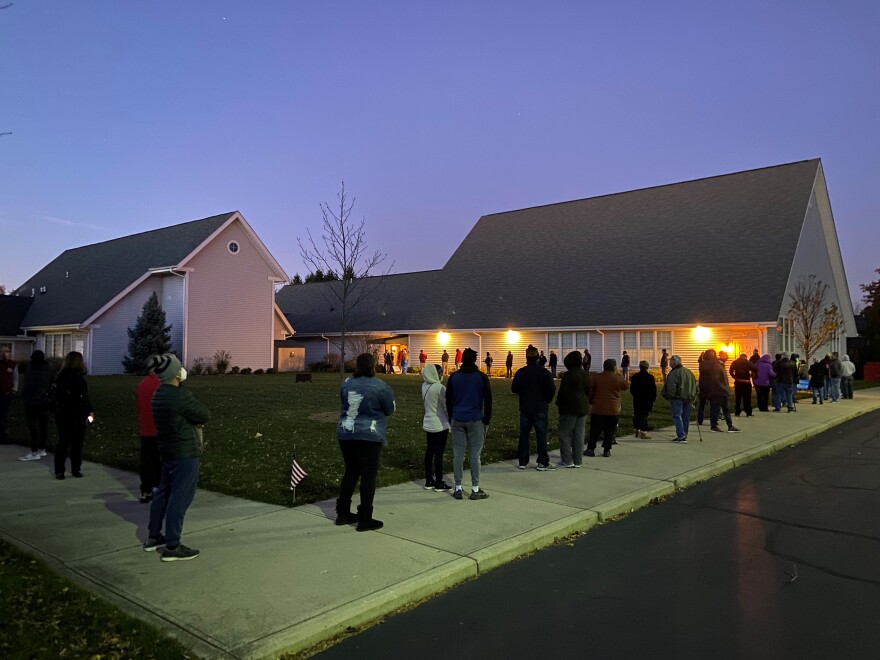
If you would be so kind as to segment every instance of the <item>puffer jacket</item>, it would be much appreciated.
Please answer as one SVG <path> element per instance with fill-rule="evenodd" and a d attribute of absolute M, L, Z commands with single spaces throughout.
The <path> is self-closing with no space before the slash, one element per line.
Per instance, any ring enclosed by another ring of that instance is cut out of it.
<path fill-rule="evenodd" d="M 582 416 L 588 414 L 590 410 L 589 398 L 590 382 L 590 374 L 582 368 L 582 358 L 580 352 L 574 351 L 565 356 L 563 363 L 567 370 L 562 376 L 556 399 L 556 403 L 560 415 Z"/>
<path fill-rule="evenodd" d="M 697 394 L 697 384 L 696 379 L 691 371 L 679 364 L 672 369 L 667 376 L 666 380 L 661 391 L 661 395 L 665 400 L 679 399 L 689 402 L 695 401 Z"/>
<path fill-rule="evenodd" d="M 450 425 L 446 405 L 446 387 L 442 384 L 442 380 L 435 366 L 428 363 L 423 370 L 423 383 L 421 389 L 424 407 L 423 430 L 434 433 L 450 429 Z"/>
<path fill-rule="evenodd" d="M 771 380 L 777 377 L 777 375 L 773 368 L 771 358 L 769 354 L 764 354 L 757 363 L 757 374 L 754 379 L 755 386 L 770 386 Z"/>
<path fill-rule="evenodd" d="M 592 406 L 592 414 L 604 416 L 620 416 L 621 408 L 620 392 L 629 389 L 629 382 L 625 380 L 620 373 L 604 371 L 591 374 L 590 387 L 590 402 Z"/>
<path fill-rule="evenodd" d="M 195 425 L 207 423 L 210 419 L 210 413 L 207 407 L 201 403 L 186 389 L 163 382 L 158 388 L 152 397 L 152 410 L 157 432 L 157 439 L 161 461 L 170 461 L 187 458 L 195 458 L 199 456 Z"/>

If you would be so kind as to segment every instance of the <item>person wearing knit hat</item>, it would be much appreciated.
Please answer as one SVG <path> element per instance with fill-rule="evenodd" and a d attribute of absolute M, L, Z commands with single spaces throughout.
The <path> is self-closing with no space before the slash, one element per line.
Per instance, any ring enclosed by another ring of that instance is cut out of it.
<path fill-rule="evenodd" d="M 630 391 L 633 401 L 633 425 L 635 437 L 646 440 L 652 438 L 647 434 L 648 428 L 648 423 L 647 419 L 653 407 L 657 394 L 656 379 L 649 371 L 650 364 L 644 360 L 638 363 L 639 371 L 630 377 Z"/>
<path fill-rule="evenodd" d="M 200 445 L 196 426 L 207 423 L 210 418 L 210 411 L 186 389 L 179 387 L 187 375 L 178 358 L 169 353 L 151 359 L 150 366 L 161 382 L 152 397 L 152 410 L 162 468 L 160 483 L 154 492 L 151 504 L 147 539 L 142 547 L 146 551 L 154 551 L 162 547 L 161 560 L 165 562 L 195 559 L 199 555 L 199 550 L 187 547 L 181 541 L 183 523 L 186 512 L 194 497 L 198 480 L 200 463 Z"/>
<path fill-rule="evenodd" d="M 487 428 L 491 420 L 492 412 L 492 393 L 488 376 L 476 367 L 477 353 L 468 347 L 463 351 L 461 367 L 449 377 L 446 392 L 446 404 L 448 417 L 451 421 L 453 457 L 453 469 L 455 485 L 453 496 L 456 500 L 463 500 L 462 484 L 464 453 L 469 448 L 472 491 L 469 500 L 480 500 L 488 498 L 488 494 L 480 486 L 480 458 Z"/>
<path fill-rule="evenodd" d="M 547 448 L 548 416 L 548 406 L 555 394 L 555 384 L 550 372 L 541 366 L 539 353 L 532 345 L 526 351 L 526 365 L 517 370 L 512 381 L 511 391 L 519 397 L 519 415 L 518 469 L 525 470 L 530 460 L 530 440 L 531 428 L 535 429 L 537 456 L 536 470 L 541 471 L 551 471 L 557 469 L 551 464 Z"/>
<path fill-rule="evenodd" d="M 665 381 L 660 395 L 669 402 L 676 435 L 672 442 L 682 444 L 687 443 L 690 417 L 693 403 L 697 396 L 697 383 L 693 373 L 682 365 L 682 361 L 679 355 L 672 355 L 670 359 L 671 369 Z"/>

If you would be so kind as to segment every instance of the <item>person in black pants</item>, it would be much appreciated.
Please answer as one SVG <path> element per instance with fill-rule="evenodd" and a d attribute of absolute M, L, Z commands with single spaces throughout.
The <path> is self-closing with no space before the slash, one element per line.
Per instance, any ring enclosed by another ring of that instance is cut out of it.
<path fill-rule="evenodd" d="M 51 382 L 51 376 L 48 363 L 42 350 L 34 350 L 30 362 L 21 371 L 20 380 L 21 390 L 27 424 L 29 429 L 31 441 L 31 451 L 19 459 L 23 461 L 39 460 L 47 455 L 46 450 L 48 434 L 48 411 L 46 394 Z"/>
<path fill-rule="evenodd" d="M 65 479 L 65 466 L 69 452 L 72 476 L 81 478 L 82 450 L 87 424 L 94 421 L 94 414 L 88 393 L 88 387 L 84 377 L 85 371 L 82 353 L 71 351 L 65 357 L 55 382 L 55 400 L 57 408 L 55 418 L 58 434 L 58 443 L 54 458 L 55 478 L 61 480 Z"/>
<path fill-rule="evenodd" d="M 738 418 L 743 410 L 748 418 L 753 416 L 751 403 L 752 391 L 752 379 L 757 373 L 757 369 L 748 359 L 745 353 L 742 353 L 737 360 L 733 361 L 729 369 L 729 373 L 734 378 L 735 402 L 735 414 Z"/>

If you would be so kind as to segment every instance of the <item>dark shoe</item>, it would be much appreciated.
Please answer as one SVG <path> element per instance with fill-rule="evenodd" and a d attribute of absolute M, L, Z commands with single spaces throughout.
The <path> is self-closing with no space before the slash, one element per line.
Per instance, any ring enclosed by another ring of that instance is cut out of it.
<path fill-rule="evenodd" d="M 527 466 L 527 464 L 517 464 L 517 468 L 521 470 L 525 470 Z"/>
<path fill-rule="evenodd" d="M 148 493 L 142 493 L 140 497 L 139 502 L 143 504 L 150 503 L 152 500 L 153 496 L 152 492 Z"/>
<path fill-rule="evenodd" d="M 462 500 L 463 498 L 463 491 L 460 489 L 456 489 L 453 493 L 453 498 L 457 500 Z"/>
<path fill-rule="evenodd" d="M 384 526 L 383 522 L 372 518 L 373 508 L 372 506 L 362 506 L 358 506 L 358 522 L 356 531 L 360 532 L 371 531 L 380 529 Z"/>
<path fill-rule="evenodd" d="M 595 457 L 595 454 L 594 450 L 591 450 L 589 449 L 584 451 L 583 455 L 587 457 Z"/>
<path fill-rule="evenodd" d="M 165 547 L 166 539 L 161 533 L 157 538 L 148 537 L 143 546 L 143 550 L 147 552 L 154 551 L 161 547 Z"/>
<path fill-rule="evenodd" d="M 742 431 L 736 427 L 733 426 L 729 426 L 727 430 L 728 433 L 737 433 Z"/>
<path fill-rule="evenodd" d="M 65 477 L 64 473 L 59 473 L 55 475 L 55 478 L 58 480 L 64 480 L 65 478 Z"/>
<path fill-rule="evenodd" d="M 424 489 L 427 490 L 433 490 L 435 483 L 433 480 L 429 479 L 428 478 L 425 482 Z"/>
<path fill-rule="evenodd" d="M 72 474 L 73 477 L 78 478 L 83 478 L 84 475 L 79 471 L 73 471 Z"/>
<path fill-rule="evenodd" d="M 199 550 L 188 547 L 180 543 L 178 546 L 172 549 L 166 546 L 162 552 L 161 557 L 161 561 L 165 562 L 176 561 L 184 561 L 194 559 L 200 555 Z"/>
<path fill-rule="evenodd" d="M 441 492 L 446 491 L 451 489 L 451 486 L 445 483 L 446 482 L 442 480 L 435 482 L 434 489 L 435 492 Z"/>
<path fill-rule="evenodd" d="M 350 512 L 337 513 L 337 516 L 335 520 L 335 525 L 340 526 L 354 524 L 358 523 L 358 516 L 354 514 Z"/>
<path fill-rule="evenodd" d="M 481 500 L 486 499 L 490 496 L 482 489 L 478 491 L 472 491 L 469 497 L 470 500 Z"/>
<path fill-rule="evenodd" d="M 549 463 L 546 465 L 538 464 L 536 467 L 537 471 L 552 471 L 557 470 L 555 466 Z"/>
<path fill-rule="evenodd" d="M 710 432 L 722 433 L 724 431 L 719 427 L 715 426 L 710 428 Z"/>
<path fill-rule="evenodd" d="M 615 439 L 613 440 L 612 441 L 612 446 L 615 445 L 619 444 L 618 443 L 616 439 Z"/>
<path fill-rule="evenodd" d="M 611 450 L 609 449 L 605 449 L 603 452 L 603 457 L 610 457 L 611 455 Z"/>
<path fill-rule="evenodd" d="M 685 437 L 678 437 L 672 440 L 673 443 L 683 444 L 687 444 L 687 438 Z"/>

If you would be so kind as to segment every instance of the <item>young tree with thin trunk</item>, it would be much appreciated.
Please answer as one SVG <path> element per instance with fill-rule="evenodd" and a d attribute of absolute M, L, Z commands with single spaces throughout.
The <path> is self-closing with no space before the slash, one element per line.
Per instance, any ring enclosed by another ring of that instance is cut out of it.
<path fill-rule="evenodd" d="M 340 379 L 344 381 L 347 340 L 353 313 L 360 303 L 369 297 L 381 283 L 387 270 L 378 277 L 370 276 L 385 260 L 387 255 L 377 251 L 370 253 L 367 246 L 365 226 L 365 218 L 358 221 L 351 218 L 356 198 L 348 199 L 343 180 L 334 208 L 327 203 L 320 204 L 322 216 L 322 229 L 320 238 L 316 241 L 311 232 L 307 231 L 307 241 L 297 239 L 301 258 L 313 272 L 322 272 L 326 294 L 339 312 Z M 337 280 L 326 281 L 328 273 L 333 273 Z"/>
<path fill-rule="evenodd" d="M 836 303 L 826 304 L 826 296 L 829 287 L 813 274 L 797 282 L 793 292 L 789 294 L 790 302 L 788 314 L 794 336 L 803 349 L 803 358 L 809 363 L 812 356 L 823 346 L 833 339 L 842 325 L 842 318 Z"/>

